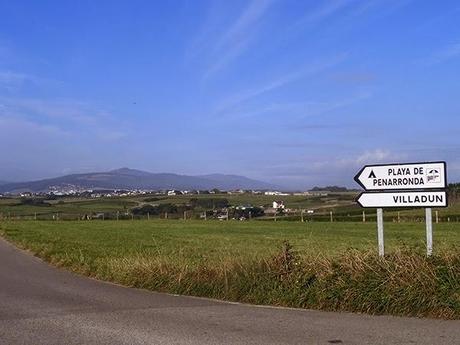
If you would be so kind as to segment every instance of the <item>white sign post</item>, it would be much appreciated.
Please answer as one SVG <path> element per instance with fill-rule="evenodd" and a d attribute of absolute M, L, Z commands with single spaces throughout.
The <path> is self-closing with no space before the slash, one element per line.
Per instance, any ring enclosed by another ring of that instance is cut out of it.
<path fill-rule="evenodd" d="M 360 194 L 357 201 L 360 206 L 366 208 L 377 208 L 378 247 L 380 256 L 384 256 L 383 223 L 383 212 L 382 208 L 422 207 L 426 208 L 426 224 L 427 256 L 432 256 L 432 207 L 448 207 L 447 194 L 445 190 L 447 186 L 446 169 L 446 162 L 423 162 L 421 163 L 371 165 L 364 166 L 355 177 L 355 181 L 367 191 Z"/>

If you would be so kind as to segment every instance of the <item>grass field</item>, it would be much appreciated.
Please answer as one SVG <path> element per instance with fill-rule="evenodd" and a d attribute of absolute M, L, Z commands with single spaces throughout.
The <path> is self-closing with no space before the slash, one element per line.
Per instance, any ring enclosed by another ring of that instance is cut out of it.
<path fill-rule="evenodd" d="M 349 249 L 368 250 L 376 250 L 376 231 L 374 222 L 361 223 L 341 222 L 330 223 L 318 222 L 305 223 L 293 222 L 184 221 L 172 220 L 152 220 L 148 221 L 82 221 L 74 222 L 44 221 L 2 222 L 0 226 L 6 237 L 35 251 L 48 251 L 54 257 L 84 256 L 89 262 L 102 257 L 125 257 L 131 255 L 160 256 L 172 260 L 183 259 L 195 261 L 206 260 L 224 260 L 238 258 L 251 258 L 264 257 L 277 251 L 283 241 L 289 241 L 301 255 L 319 254 L 334 256 Z M 385 229 L 385 240 L 388 251 L 403 247 L 408 247 L 423 252 L 425 244 L 425 231 L 423 223 L 387 223 Z M 434 241 L 435 249 L 447 250 L 456 247 L 460 247 L 460 225 L 453 223 L 434 224 Z"/>
<path fill-rule="evenodd" d="M 460 229 L 457 223 L 436 224 L 434 232 L 435 257 L 425 258 L 424 223 L 387 223 L 385 231 L 387 255 L 383 260 L 376 255 L 376 236 L 375 223 L 323 222 L 302 223 L 298 222 L 224 221 L 133 220 L 128 221 L 0 221 L 0 232 L 5 238 L 56 265 L 100 279 L 152 290 L 224 299 L 251 303 L 331 310 L 460 319 Z"/>

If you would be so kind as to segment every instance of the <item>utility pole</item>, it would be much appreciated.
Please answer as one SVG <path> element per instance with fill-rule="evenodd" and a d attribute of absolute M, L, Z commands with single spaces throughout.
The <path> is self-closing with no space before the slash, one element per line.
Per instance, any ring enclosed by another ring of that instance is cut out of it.
<path fill-rule="evenodd" d="M 334 212 L 330 211 L 330 221 L 332 224 L 333 220 L 333 213 Z"/>
<path fill-rule="evenodd" d="M 302 208 L 301 213 L 301 222 L 304 222 L 304 211 Z"/>
<path fill-rule="evenodd" d="M 440 223 L 439 222 L 439 217 L 438 210 L 436 210 L 435 213 L 436 220 L 436 224 Z"/>
<path fill-rule="evenodd" d="M 363 212 L 363 223 L 367 222 L 366 221 L 366 215 L 364 210 Z"/>

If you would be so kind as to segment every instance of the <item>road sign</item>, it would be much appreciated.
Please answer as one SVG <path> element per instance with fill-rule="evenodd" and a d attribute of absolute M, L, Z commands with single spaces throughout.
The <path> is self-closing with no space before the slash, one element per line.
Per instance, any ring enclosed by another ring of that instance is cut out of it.
<path fill-rule="evenodd" d="M 412 190 L 417 189 L 421 190 L 432 189 L 443 189 L 447 187 L 446 170 L 446 162 L 429 162 L 425 163 L 392 164 L 378 165 L 365 165 L 355 177 L 355 181 L 359 184 L 366 190 Z"/>
<path fill-rule="evenodd" d="M 374 192 L 370 193 L 366 192 L 361 193 L 357 200 L 358 204 L 363 207 L 368 208 L 401 207 L 447 207 L 447 195 L 445 191 L 421 191 L 419 192 Z"/>

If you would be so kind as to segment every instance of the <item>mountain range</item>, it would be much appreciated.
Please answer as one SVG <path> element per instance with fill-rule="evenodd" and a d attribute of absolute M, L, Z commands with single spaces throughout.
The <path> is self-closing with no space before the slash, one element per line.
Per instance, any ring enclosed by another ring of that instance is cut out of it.
<path fill-rule="evenodd" d="M 73 187 L 83 189 L 124 189 L 163 190 L 169 189 L 184 190 L 209 190 L 215 188 L 223 190 L 246 189 L 256 189 L 260 190 L 277 189 L 277 187 L 268 183 L 248 178 L 243 176 L 219 174 L 201 175 L 197 176 L 181 175 L 170 173 L 152 173 L 144 171 L 126 168 L 103 172 L 73 174 L 60 177 L 27 182 L 21 182 L 0 184 L 0 192 L 4 193 L 31 192 L 45 192 L 49 191 L 51 187 L 64 188 Z"/>

